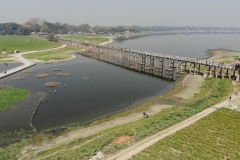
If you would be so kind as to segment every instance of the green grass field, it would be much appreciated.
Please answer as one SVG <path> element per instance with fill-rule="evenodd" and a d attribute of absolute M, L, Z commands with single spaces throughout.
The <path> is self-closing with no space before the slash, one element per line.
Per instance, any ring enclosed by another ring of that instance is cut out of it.
<path fill-rule="evenodd" d="M 109 40 L 107 37 L 97 36 L 83 36 L 80 35 L 76 36 L 64 36 L 61 38 L 68 39 L 83 41 L 87 41 L 91 43 L 99 44 L 105 42 Z"/>
<path fill-rule="evenodd" d="M 30 36 L 0 36 L 0 52 L 6 47 L 7 52 L 10 52 L 14 50 L 27 51 L 34 50 L 38 50 L 52 48 L 61 46 L 61 44 L 59 43 L 47 41 L 37 38 Z M 32 42 L 27 42 L 25 41 L 29 40 Z"/>
<path fill-rule="evenodd" d="M 28 59 L 35 59 L 43 61 L 61 60 L 67 59 L 71 57 L 72 56 L 67 53 L 71 53 L 82 50 L 80 48 L 72 47 L 66 47 L 66 48 L 55 50 L 43 52 L 31 54 L 27 54 L 22 57 L 24 57 Z"/>
<path fill-rule="evenodd" d="M 28 94 L 29 94 L 29 91 L 25 89 L 23 89 L 7 87 L 7 88 L 0 90 L 0 110 L 4 110 L 10 107 L 12 107 L 13 104 L 19 101 L 24 100 L 26 99 Z"/>
<path fill-rule="evenodd" d="M 240 112 L 232 110 L 225 108 L 223 108 L 218 110 L 206 117 L 192 125 L 186 128 L 179 131 L 173 135 L 168 137 L 149 147 L 133 157 L 132 160 L 149 160 L 164 159 L 168 160 L 193 159 L 207 159 L 211 160 L 218 159 L 240 159 L 240 146 L 239 148 L 240 140 L 240 135 L 239 137 L 240 129 Z"/>

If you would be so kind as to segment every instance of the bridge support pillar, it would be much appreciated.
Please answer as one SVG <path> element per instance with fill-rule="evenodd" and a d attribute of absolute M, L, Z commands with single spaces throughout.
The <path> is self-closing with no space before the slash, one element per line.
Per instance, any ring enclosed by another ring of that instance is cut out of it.
<path fill-rule="evenodd" d="M 166 78 L 165 69 L 166 62 L 166 58 L 164 57 L 162 57 L 162 71 L 161 76 Z"/>

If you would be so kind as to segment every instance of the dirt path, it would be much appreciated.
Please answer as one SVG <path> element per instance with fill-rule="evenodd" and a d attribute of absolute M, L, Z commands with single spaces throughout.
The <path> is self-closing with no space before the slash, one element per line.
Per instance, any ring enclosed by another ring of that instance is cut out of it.
<path fill-rule="evenodd" d="M 240 100 L 240 95 L 237 96 L 234 96 L 231 101 L 227 100 L 226 100 L 223 102 L 215 105 L 183 121 L 156 134 L 143 140 L 138 142 L 134 144 L 130 147 L 120 151 L 120 152 L 112 156 L 105 158 L 108 160 L 125 160 L 140 152 L 144 149 L 149 147 L 151 145 L 168 136 L 171 135 L 180 130 L 191 125 L 202 118 L 210 114 L 219 108 L 231 105 L 233 102 L 234 104 L 236 103 L 240 104 L 239 98 Z"/>
<path fill-rule="evenodd" d="M 66 45 L 62 45 L 62 46 L 55 48 L 48 49 L 42 50 L 38 50 L 34 51 L 24 52 L 16 54 L 12 57 L 15 57 L 13 58 L 20 62 L 23 64 L 17 67 L 12 68 L 6 71 L 6 73 L 2 72 L 0 72 L 0 79 L 7 76 L 15 73 L 21 70 L 25 69 L 34 65 L 35 65 L 35 63 L 22 57 L 22 55 L 28 54 L 41 52 L 46 51 L 54 50 L 64 48 L 66 47 Z"/>

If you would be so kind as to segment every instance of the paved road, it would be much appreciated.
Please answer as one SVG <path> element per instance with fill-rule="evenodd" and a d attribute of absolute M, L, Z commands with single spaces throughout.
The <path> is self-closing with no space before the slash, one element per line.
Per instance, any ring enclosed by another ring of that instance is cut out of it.
<path fill-rule="evenodd" d="M 0 72 L 0 79 L 15 73 L 27 68 L 32 66 L 36 64 L 36 63 L 33 62 L 22 57 L 22 55 L 28 54 L 41 52 L 53 50 L 60 49 L 66 47 L 66 45 L 62 45 L 61 47 L 54 48 L 42 50 L 32 51 L 19 53 L 14 55 L 14 56 L 18 61 L 22 63 L 22 65 L 12 68 L 8 70 L 6 70 L 6 73 L 2 72 Z"/>

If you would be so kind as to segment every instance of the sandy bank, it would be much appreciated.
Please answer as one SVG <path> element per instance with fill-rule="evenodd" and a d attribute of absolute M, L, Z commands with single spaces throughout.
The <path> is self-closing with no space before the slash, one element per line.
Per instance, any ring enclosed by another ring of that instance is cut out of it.
<path fill-rule="evenodd" d="M 100 44 L 101 45 L 106 45 L 111 44 L 114 40 L 113 41 L 112 37 L 107 37 L 109 40 Z"/>
<path fill-rule="evenodd" d="M 240 52 L 238 51 L 227 50 L 221 49 L 213 49 L 215 50 L 210 50 L 208 51 L 209 55 L 209 57 L 204 59 L 208 60 L 212 60 L 217 61 L 215 60 L 220 61 L 227 60 L 231 61 L 231 62 L 236 60 L 235 58 L 239 57 L 240 56 Z"/>

